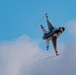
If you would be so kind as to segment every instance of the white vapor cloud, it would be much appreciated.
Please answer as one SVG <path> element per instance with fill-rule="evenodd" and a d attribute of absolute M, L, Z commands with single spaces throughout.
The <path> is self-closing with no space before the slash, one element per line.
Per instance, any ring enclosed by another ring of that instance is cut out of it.
<path fill-rule="evenodd" d="M 72 36 L 74 37 L 71 41 L 67 42 L 58 42 L 58 48 L 60 55 L 61 56 L 48 58 L 45 57 L 51 56 L 49 55 L 53 54 L 51 55 L 55 54 L 54 51 L 55 50 L 48 51 L 44 51 L 40 49 L 38 41 L 30 39 L 28 36 L 24 35 L 23 35 L 17 39 L 16 40 L 4 42 L 0 43 L 0 75 L 76 75 L 76 57 L 75 59 L 76 55 L 76 37 L 75 32 L 76 34 L 76 20 L 70 20 L 72 21 L 68 21 L 66 24 L 66 26 L 71 35 Z M 42 60 L 40 59 L 45 58 L 47 59 L 45 59 L 41 61 L 38 60 Z"/>

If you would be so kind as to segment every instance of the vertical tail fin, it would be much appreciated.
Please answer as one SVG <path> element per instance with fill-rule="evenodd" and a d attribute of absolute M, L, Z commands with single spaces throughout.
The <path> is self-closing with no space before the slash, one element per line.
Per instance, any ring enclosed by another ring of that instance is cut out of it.
<path fill-rule="evenodd" d="M 40 26 L 44 34 L 47 33 L 47 32 L 43 26 L 41 24 Z"/>
<path fill-rule="evenodd" d="M 48 51 L 49 48 L 49 40 L 46 40 L 46 47 Z"/>

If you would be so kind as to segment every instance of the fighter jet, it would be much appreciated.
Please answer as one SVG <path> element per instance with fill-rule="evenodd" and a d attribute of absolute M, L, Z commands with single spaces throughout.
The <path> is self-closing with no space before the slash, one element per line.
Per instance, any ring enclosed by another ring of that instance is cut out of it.
<path fill-rule="evenodd" d="M 47 14 L 45 14 L 48 27 L 48 31 L 46 31 L 46 30 L 41 24 L 40 26 L 43 32 L 43 37 L 42 37 L 45 41 L 46 39 L 46 47 L 48 51 L 49 49 L 49 41 L 52 40 L 52 43 L 57 57 L 59 55 L 57 49 L 57 39 L 60 35 L 61 34 L 64 32 L 65 28 L 63 27 L 59 27 L 57 28 L 52 25 L 49 19 Z"/>

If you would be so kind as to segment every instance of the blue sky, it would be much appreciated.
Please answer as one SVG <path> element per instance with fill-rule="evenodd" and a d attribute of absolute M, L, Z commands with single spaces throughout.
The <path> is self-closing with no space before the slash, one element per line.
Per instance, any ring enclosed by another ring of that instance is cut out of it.
<path fill-rule="evenodd" d="M 75 16 L 76 12 L 76 9 L 75 11 L 76 6 L 75 2 L 76 4 L 76 1 L 75 0 L 71 1 L 72 0 L 63 0 L 65 1 L 57 0 L 58 1 L 54 0 L 43 0 L 45 1 L 37 0 L 32 0 L 34 1 L 30 0 L 32 1 L 28 0 L 0 0 L 0 41 L 5 40 L 5 41 L 15 39 L 24 34 L 26 34 L 32 38 L 35 39 L 41 39 L 40 36 L 41 38 L 42 34 L 40 27 L 40 24 L 43 24 L 45 28 L 46 26 L 47 28 L 46 23 L 46 22 L 45 18 L 32 30 L 32 26 L 36 24 L 43 16 L 47 11 L 49 16 L 49 17 L 51 20 L 54 26 L 64 26 L 65 28 L 65 23 L 69 20 L 75 19 L 76 15 Z M 27 33 L 25 32 L 29 29 L 31 28 L 31 31 Z M 67 33 L 63 34 L 63 35 L 67 35 L 65 34 Z"/>
<path fill-rule="evenodd" d="M 42 0 L 44 1 L 38 0 L 0 0 L 0 75 L 75 75 L 76 73 L 76 34 L 76 0 Z M 46 12 L 48 12 L 49 17 L 51 21 L 54 26 L 58 27 L 62 26 L 65 27 L 65 32 L 59 37 L 58 42 L 57 48 L 60 55 L 61 56 L 59 56 L 55 58 L 48 58 L 36 63 L 35 62 L 47 57 L 54 55 L 55 55 L 55 53 L 51 42 L 50 48 L 51 49 L 47 51 L 46 49 L 46 45 L 42 38 L 43 33 L 40 27 L 40 23 L 41 24 L 47 29 L 47 26 L 45 17 L 43 18 L 41 22 L 39 22 Z M 30 29 L 32 30 L 29 30 Z"/>

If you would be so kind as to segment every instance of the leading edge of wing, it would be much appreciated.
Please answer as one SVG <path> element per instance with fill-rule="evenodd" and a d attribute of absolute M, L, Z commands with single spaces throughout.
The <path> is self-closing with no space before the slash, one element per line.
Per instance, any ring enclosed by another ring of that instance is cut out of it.
<path fill-rule="evenodd" d="M 57 40 L 56 37 L 53 37 L 52 41 L 55 52 L 58 57 L 57 45 L 57 41 L 56 43 Z"/>
<path fill-rule="evenodd" d="M 47 14 L 44 15 L 46 15 L 46 19 L 49 31 L 50 30 L 52 30 L 54 28 L 49 19 L 48 18 Z"/>
<path fill-rule="evenodd" d="M 56 44 L 56 37 L 53 37 L 52 42 L 53 46 L 56 52 L 57 49 Z"/>

